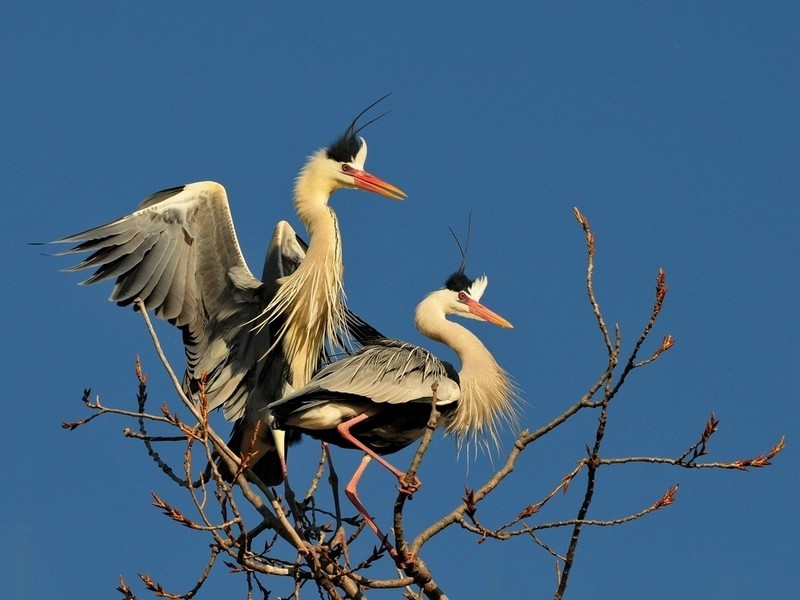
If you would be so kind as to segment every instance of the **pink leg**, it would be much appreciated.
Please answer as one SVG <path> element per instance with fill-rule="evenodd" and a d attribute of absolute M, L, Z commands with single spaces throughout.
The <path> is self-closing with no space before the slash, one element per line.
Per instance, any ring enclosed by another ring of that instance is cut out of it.
<path fill-rule="evenodd" d="M 362 475 L 369 463 L 372 457 L 369 455 L 365 455 L 362 460 L 359 466 L 345 488 L 345 494 L 358 511 L 364 517 L 365 521 L 378 537 L 385 548 L 396 561 L 397 553 L 393 546 L 389 542 L 387 536 L 381 531 L 360 500 L 357 490 L 358 483 Z"/>
<path fill-rule="evenodd" d="M 368 418 L 369 417 L 363 413 L 355 417 L 338 425 L 337 430 L 343 437 L 370 457 L 377 461 L 397 477 L 400 483 L 399 492 L 410 496 L 421 487 L 421 482 L 416 476 L 410 484 L 405 482 L 406 473 L 402 472 L 358 440 L 350 433 L 350 428 Z M 364 470 L 360 466 L 357 472 L 358 478 L 354 476 L 354 480 L 360 478 L 360 473 Z"/>

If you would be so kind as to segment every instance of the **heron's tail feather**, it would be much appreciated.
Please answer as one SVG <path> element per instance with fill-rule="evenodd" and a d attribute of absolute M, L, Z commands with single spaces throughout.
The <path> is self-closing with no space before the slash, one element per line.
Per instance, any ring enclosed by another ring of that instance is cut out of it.
<path fill-rule="evenodd" d="M 244 420 L 240 420 L 235 423 L 230 439 L 227 443 L 228 447 L 239 456 L 249 456 L 249 469 L 254 474 L 267 486 L 275 486 L 283 482 L 284 476 L 284 466 L 274 442 L 273 434 L 267 426 L 261 425 L 257 434 L 252 423 L 248 424 Z M 216 463 L 218 470 L 225 481 L 229 482 L 233 481 L 233 474 L 225 462 L 217 457 Z M 297 443 L 300 439 L 300 434 L 295 431 L 285 432 L 286 446 Z M 206 481 L 210 476 L 211 470 L 210 465 L 206 470 Z M 263 426 L 264 432 L 260 431 Z"/>

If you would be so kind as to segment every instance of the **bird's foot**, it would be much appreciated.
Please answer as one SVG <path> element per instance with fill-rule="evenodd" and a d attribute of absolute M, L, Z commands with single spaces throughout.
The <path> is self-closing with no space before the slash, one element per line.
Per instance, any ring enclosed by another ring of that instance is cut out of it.
<path fill-rule="evenodd" d="M 405 474 L 404 474 L 398 478 L 399 482 L 398 491 L 403 494 L 410 497 L 417 491 L 418 491 L 422 484 L 422 483 L 416 475 L 411 481 L 408 481 Z"/>

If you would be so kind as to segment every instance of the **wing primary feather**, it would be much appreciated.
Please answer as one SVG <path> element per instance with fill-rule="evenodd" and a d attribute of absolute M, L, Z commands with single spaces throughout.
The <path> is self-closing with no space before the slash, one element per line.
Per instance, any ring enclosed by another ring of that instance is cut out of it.
<path fill-rule="evenodd" d="M 132 222 L 137 216 L 133 214 L 102 225 L 55 241 L 54 243 L 79 243 L 76 247 L 61 252 L 56 255 L 63 255 L 90 250 L 101 246 L 107 240 L 111 240 L 126 233 L 135 233 L 138 231 L 136 227 L 132 227 Z"/>
<path fill-rule="evenodd" d="M 156 309 L 159 305 L 152 296 L 153 290 L 161 283 L 170 283 L 169 277 L 165 277 L 165 270 L 175 252 L 177 241 L 174 237 L 169 237 L 162 233 L 162 237 L 168 237 L 168 239 L 159 241 L 147 254 L 137 270 L 138 280 L 143 279 L 139 273 L 146 274 L 146 280 L 133 287 L 133 297 L 137 296 L 141 298 L 148 309 Z M 129 294 L 127 299 L 133 299 Z"/>
<path fill-rule="evenodd" d="M 153 238 L 151 247 L 136 264 L 136 268 L 131 270 L 123 276 L 118 279 L 111 298 L 118 303 L 126 303 L 138 297 L 145 301 L 148 288 L 152 289 L 163 271 L 161 264 L 165 255 L 169 250 L 169 240 L 162 240 L 164 234 L 150 236 Z M 153 307 L 146 304 L 148 309 Z"/>
<path fill-rule="evenodd" d="M 174 284 L 174 277 L 178 266 L 181 253 L 179 248 L 178 240 L 173 239 L 171 251 L 168 253 L 163 261 L 163 267 L 160 276 L 154 280 L 154 285 L 147 295 L 146 304 L 158 310 L 162 310 L 170 289 Z M 164 317 L 157 313 L 162 319 Z"/>
<path fill-rule="evenodd" d="M 84 285 L 100 282 L 105 280 L 123 275 L 135 266 L 139 260 L 143 257 L 145 252 L 151 248 L 154 240 L 149 239 L 144 233 L 133 237 L 133 238 L 120 247 L 119 256 L 110 262 L 105 262 L 96 270 L 94 274 L 83 282 Z"/>

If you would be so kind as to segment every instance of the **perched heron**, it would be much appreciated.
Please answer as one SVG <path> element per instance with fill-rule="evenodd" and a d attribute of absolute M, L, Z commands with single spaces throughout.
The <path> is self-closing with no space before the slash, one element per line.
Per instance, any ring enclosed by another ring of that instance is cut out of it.
<path fill-rule="evenodd" d="M 391 339 L 372 340 L 353 354 L 329 365 L 318 372 L 306 386 L 268 405 L 276 425 L 343 447 L 361 450 L 364 454 L 361 464 L 345 488 L 345 493 L 379 537 L 386 540 L 358 497 L 357 484 L 370 460 L 378 461 L 399 479 L 401 492 L 411 494 L 420 487 L 419 479 L 406 484 L 405 474 L 381 457 L 404 448 L 422 436 L 431 413 L 432 385 L 437 382 L 436 405 L 442 416 L 440 423 L 462 443 L 498 443 L 498 427 L 501 422 L 516 424 L 517 388 L 477 337 L 466 328 L 447 319 L 450 314 L 484 321 L 508 328 L 513 325 L 478 302 L 489 283 L 485 276 L 473 280 L 464 275 L 463 266 L 447 280 L 444 288 L 431 293 L 416 307 L 415 324 L 420 333 L 455 350 L 461 364 L 460 372 L 421 347 Z"/>
<path fill-rule="evenodd" d="M 160 318 L 165 319 L 182 330 L 186 357 L 185 390 L 196 395 L 203 376 L 210 409 L 222 407 L 227 420 L 237 420 L 230 446 L 235 451 L 252 451 L 250 467 L 268 486 L 281 482 L 285 471 L 283 432 L 266 427 L 255 436 L 255 427 L 264 417 L 263 408 L 289 391 L 304 386 L 318 368 L 328 348 L 341 349 L 350 337 L 362 342 L 379 334 L 350 312 L 344 303 L 342 249 L 336 215 L 328 204 L 331 194 L 341 188 L 364 189 L 392 199 L 404 199 L 404 191 L 363 170 L 367 155 L 367 142 L 357 134 L 369 123 L 357 128 L 357 120 L 377 102 L 360 113 L 334 143 L 310 156 L 294 183 L 294 207 L 310 237 L 307 247 L 286 221 L 280 221 L 274 229 L 260 280 L 251 273 L 239 247 L 224 187 L 214 182 L 194 183 L 158 192 L 143 201 L 134 213 L 101 226 L 56 241 L 78 245 L 60 254 L 93 253 L 68 271 L 97 268 L 84 284 L 117 278 L 110 299 L 125 307 L 138 298 Z"/>

